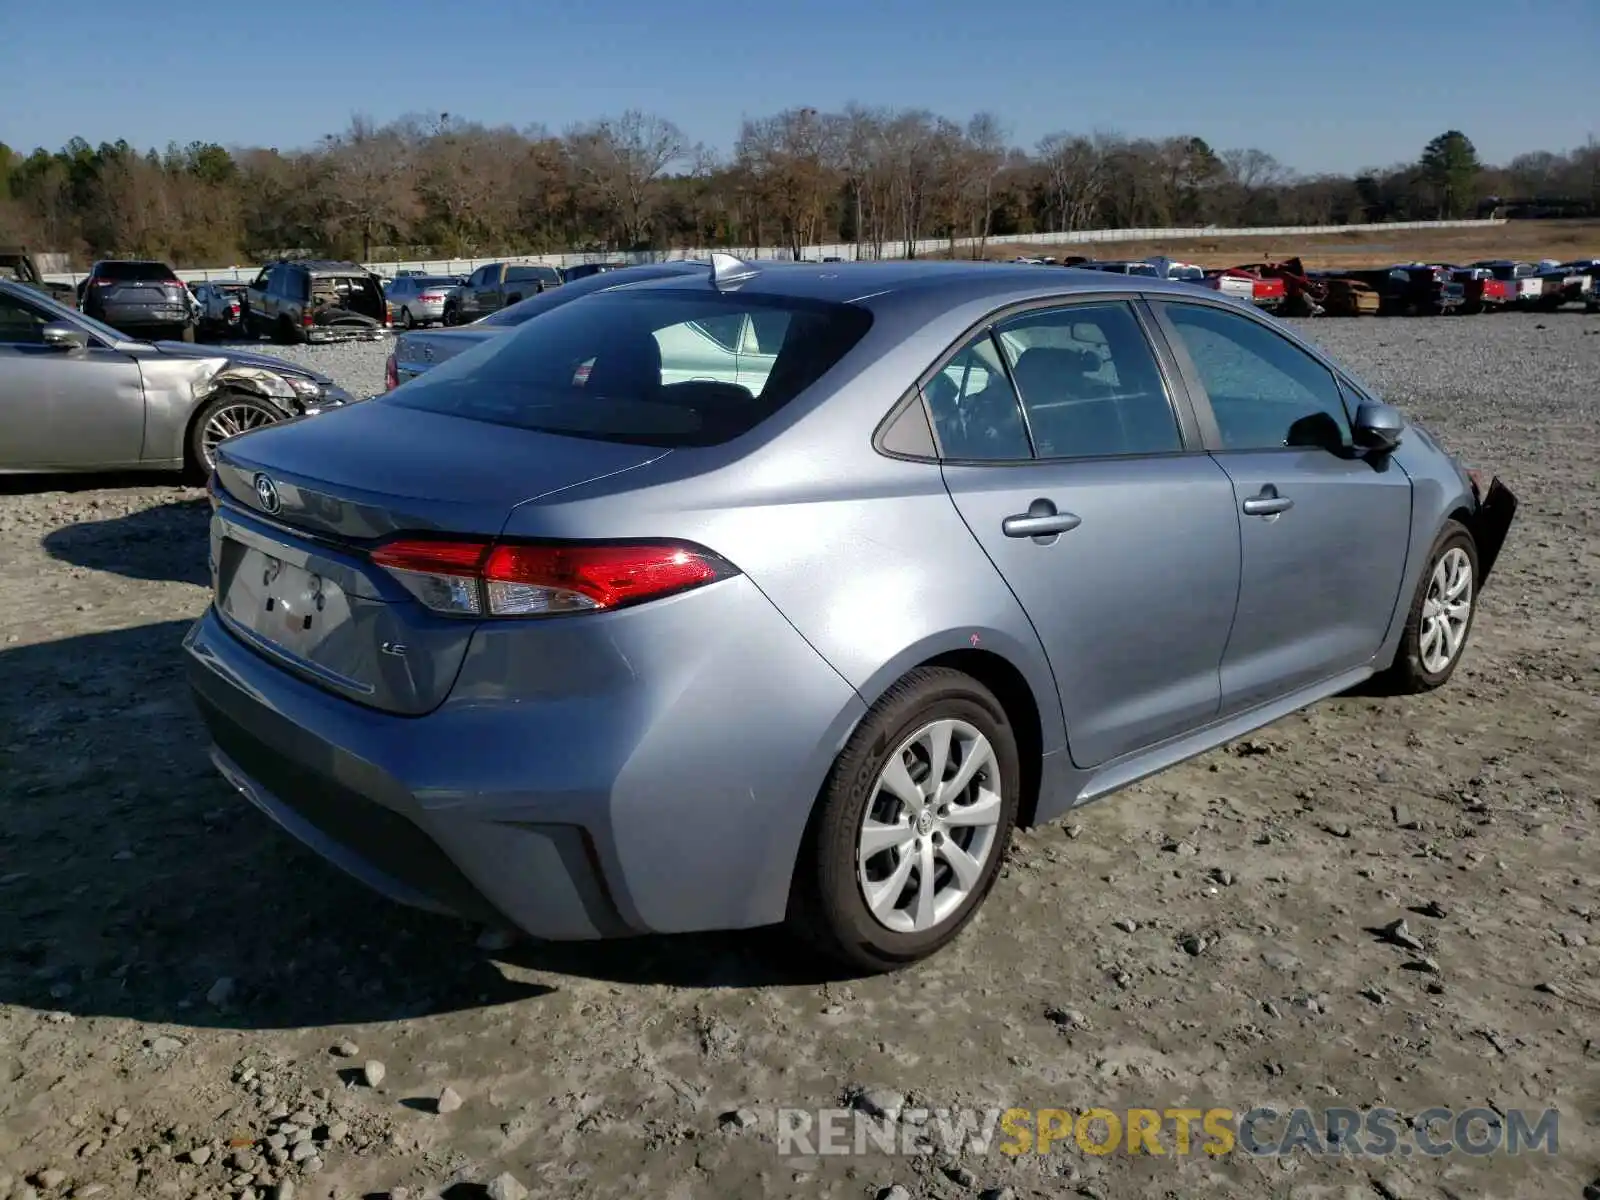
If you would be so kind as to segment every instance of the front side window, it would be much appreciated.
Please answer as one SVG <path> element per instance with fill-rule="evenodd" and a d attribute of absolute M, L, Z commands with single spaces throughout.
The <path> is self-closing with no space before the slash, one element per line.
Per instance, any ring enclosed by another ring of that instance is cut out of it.
<path fill-rule="evenodd" d="M 1253 319 L 1208 306 L 1163 303 L 1164 312 L 1185 347 L 1209 399 L 1224 450 L 1255 450 L 1291 447 L 1319 447 L 1335 451 L 1351 446 L 1350 424 L 1338 383 L 1332 373 L 1305 351 Z"/>
<path fill-rule="evenodd" d="M 1073 306 L 1023 314 L 998 327 L 997 337 L 1005 349 L 1026 413 L 1039 458 L 1077 458 L 1175 453 L 1183 450 L 1182 436 L 1154 355 L 1130 307 L 1124 303 Z"/>
<path fill-rule="evenodd" d="M 801 393 L 849 351 L 870 328 L 871 314 L 854 305 L 671 289 L 603 291 L 544 311 L 541 318 L 456 356 L 382 399 L 397 405 L 547 433 L 664 447 L 714 446 L 749 431 Z M 742 323 L 755 311 L 782 314 L 787 327 L 775 356 L 747 372 L 740 356 L 695 329 L 731 316 Z"/>
<path fill-rule="evenodd" d="M 977 461 L 1014 461 L 1031 459 L 1032 450 L 1017 398 L 991 334 L 987 332 L 978 335 L 922 388 L 929 409 L 942 458 Z"/>
<path fill-rule="evenodd" d="M 43 314 L 8 295 L 0 295 L 0 343 L 32 345 L 43 344 L 43 329 L 48 322 Z"/>

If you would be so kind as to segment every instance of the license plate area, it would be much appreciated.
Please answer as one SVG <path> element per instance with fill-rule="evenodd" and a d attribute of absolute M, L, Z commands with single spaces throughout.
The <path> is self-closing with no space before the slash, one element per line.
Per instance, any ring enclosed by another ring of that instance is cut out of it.
<path fill-rule="evenodd" d="M 222 542 L 217 577 L 217 605 L 224 615 L 260 640 L 299 659 L 315 661 L 328 638 L 352 622 L 351 599 L 334 579 L 269 552 L 226 538 Z"/>

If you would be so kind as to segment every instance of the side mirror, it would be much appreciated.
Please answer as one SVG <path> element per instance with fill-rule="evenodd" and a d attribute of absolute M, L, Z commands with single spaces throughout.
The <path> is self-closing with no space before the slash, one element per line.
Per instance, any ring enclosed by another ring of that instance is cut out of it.
<path fill-rule="evenodd" d="M 1359 405 L 1352 431 L 1353 444 L 1358 450 L 1375 453 L 1387 453 L 1399 446 L 1406 419 L 1399 410 L 1388 404 L 1370 402 Z"/>
<path fill-rule="evenodd" d="M 87 333 L 70 324 L 59 322 L 46 325 L 42 331 L 44 345 L 53 349 L 68 351 L 83 349 L 89 344 Z"/>

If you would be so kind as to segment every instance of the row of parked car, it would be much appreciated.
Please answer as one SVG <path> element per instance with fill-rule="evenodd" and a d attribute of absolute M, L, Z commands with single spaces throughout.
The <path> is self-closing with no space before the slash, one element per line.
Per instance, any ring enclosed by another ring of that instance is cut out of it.
<path fill-rule="evenodd" d="M 619 263 L 590 263 L 566 269 L 507 261 L 488 264 L 465 276 L 442 276 L 407 270 L 390 279 L 352 261 L 281 259 L 264 264 L 253 280 L 184 282 L 168 263 L 150 260 L 111 259 L 96 261 L 77 286 L 46 283 L 25 249 L 0 247 L 0 276 L 31 286 L 126 334 L 157 340 L 267 338 L 285 344 L 377 339 L 395 325 L 408 329 L 434 324 L 455 325 L 473 321 L 548 289 L 623 266 Z"/>
<path fill-rule="evenodd" d="M 1299 258 L 1209 269 L 1159 256 L 1138 260 L 1097 260 L 1072 256 L 1063 259 L 1018 257 L 1012 261 L 1040 265 L 1060 265 L 1107 272 L 1192 282 L 1288 316 L 1432 315 L 1469 314 L 1517 309 L 1553 311 L 1570 304 L 1582 304 L 1589 313 L 1600 311 L 1600 258 L 1532 263 L 1504 259 L 1482 260 L 1466 265 L 1416 261 L 1362 269 L 1307 270 Z"/>

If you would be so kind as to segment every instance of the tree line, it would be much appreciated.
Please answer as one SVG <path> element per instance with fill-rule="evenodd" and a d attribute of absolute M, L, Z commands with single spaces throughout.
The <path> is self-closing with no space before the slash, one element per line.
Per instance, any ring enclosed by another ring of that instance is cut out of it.
<path fill-rule="evenodd" d="M 717 154 L 659 115 L 633 110 L 555 134 L 543 128 L 490 127 L 446 113 L 379 124 L 362 116 L 307 149 L 235 148 L 200 142 L 141 152 L 125 141 L 20 152 L 0 143 L 0 242 L 67 253 L 79 264 L 103 256 L 154 257 L 182 266 L 217 266 L 300 250 L 353 259 L 474 257 L 505 253 L 639 250 L 726 245 L 795 250 L 811 243 L 856 242 L 865 257 L 925 238 L 993 240 L 1040 231 L 1138 227 L 1308 225 L 1476 216 L 1508 197 L 1554 197 L 1579 216 L 1600 213 L 1600 145 L 1592 138 L 1574 151 L 1529 151 L 1496 168 L 1482 163 L 1469 138 L 1453 129 L 1431 140 L 1414 161 L 1351 174 L 1295 172 L 1260 149 L 1215 149 L 1202 137 L 1130 138 L 1112 132 L 1052 133 L 1030 148 L 1014 146 L 1000 117 L 982 112 L 963 124 L 934 113 L 849 107 L 837 113 L 802 107 L 745 122 L 730 154 Z"/>

